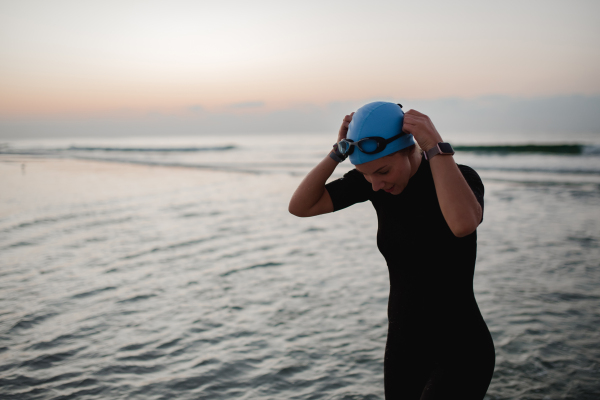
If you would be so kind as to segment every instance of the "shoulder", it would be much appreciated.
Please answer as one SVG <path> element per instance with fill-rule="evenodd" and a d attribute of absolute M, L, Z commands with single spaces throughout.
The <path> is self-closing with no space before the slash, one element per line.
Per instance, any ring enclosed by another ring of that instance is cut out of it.
<path fill-rule="evenodd" d="M 458 164 L 459 169 L 461 172 L 465 180 L 469 186 L 479 202 L 483 210 L 483 201 L 485 189 L 482 181 L 478 173 L 472 168 L 468 166 Z"/>
<path fill-rule="evenodd" d="M 365 179 L 364 175 L 355 169 L 352 169 L 343 175 L 342 177 L 332 181 L 326 185 L 328 188 L 332 186 L 358 189 L 371 188 L 371 186 L 367 180 Z"/>
<path fill-rule="evenodd" d="M 355 169 L 352 169 L 340 178 L 328 183 L 325 187 L 330 195 L 335 210 L 345 208 L 353 204 L 370 200 L 373 192 L 370 183 L 366 180 L 362 174 Z"/>
<path fill-rule="evenodd" d="M 366 183 L 368 183 L 364 177 L 363 174 L 354 168 L 343 175 L 342 179 L 349 181 L 355 182 L 359 184 Z"/>
<path fill-rule="evenodd" d="M 481 207 L 482 213 L 480 224 L 483 220 L 484 202 L 484 192 L 485 192 L 483 183 L 480 177 L 476 171 L 472 168 L 468 166 L 464 165 L 457 164 L 462 174 Z"/>
<path fill-rule="evenodd" d="M 458 164 L 457 165 L 463 174 L 474 174 L 478 176 L 477 172 L 472 168 L 466 165 Z"/>
<path fill-rule="evenodd" d="M 465 165 L 457 164 L 457 165 L 463 176 L 468 183 L 479 183 L 483 188 L 483 184 L 479 175 L 474 169 L 470 167 Z"/>

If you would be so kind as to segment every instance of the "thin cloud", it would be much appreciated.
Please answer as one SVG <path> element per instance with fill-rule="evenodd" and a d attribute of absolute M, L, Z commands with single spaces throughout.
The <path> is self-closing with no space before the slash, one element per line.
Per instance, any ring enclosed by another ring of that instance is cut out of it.
<path fill-rule="evenodd" d="M 228 108 L 237 109 L 259 108 L 265 106 L 265 102 L 261 101 L 247 101 L 249 102 L 244 102 L 234 103 L 229 105 Z"/>
<path fill-rule="evenodd" d="M 188 111 L 196 113 L 200 113 L 200 112 L 204 111 L 204 107 L 200 106 L 202 105 L 195 104 L 188 107 Z"/>
<path fill-rule="evenodd" d="M 127 118 L 121 115 L 89 118 L 73 117 L 55 118 L 0 118 L 0 141 L 10 138 L 59 137 L 101 137 L 122 135 L 135 136 L 173 136 L 202 134 L 336 132 L 344 116 L 373 99 L 361 101 L 345 101 L 333 102 L 326 105 L 304 104 L 267 112 L 253 108 L 231 109 L 213 112 L 205 110 L 192 116 L 175 114 L 133 115 Z M 525 138 L 535 134 L 538 139 L 552 138 L 566 142 L 570 141 L 572 133 L 600 134 L 600 96 L 588 96 L 575 95 L 549 97 L 519 98 L 504 96 L 488 96 L 470 99 L 454 98 L 407 100 L 402 102 L 405 110 L 415 109 L 429 115 L 441 133 L 497 133 L 499 142 L 507 135 L 521 134 Z"/>

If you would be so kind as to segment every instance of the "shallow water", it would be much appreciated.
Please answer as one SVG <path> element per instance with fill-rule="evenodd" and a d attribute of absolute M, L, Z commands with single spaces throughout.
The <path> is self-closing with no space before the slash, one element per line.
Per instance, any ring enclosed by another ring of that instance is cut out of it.
<path fill-rule="evenodd" d="M 387 268 L 375 245 L 376 217 L 370 204 L 361 204 L 334 214 L 306 220 L 287 214 L 287 201 L 302 177 L 283 171 L 261 174 L 220 172 L 143 166 L 87 170 L 79 164 L 28 161 L 24 172 L 15 158 L 1 164 L 0 181 L 14 193 L 2 196 L 0 228 L 0 394 L 6 399 L 170 399 L 383 399 L 383 354 L 387 326 L 386 309 L 388 289 Z M 487 399 L 597 399 L 600 392 L 600 348 L 597 330 L 600 325 L 600 187 L 594 175 L 545 175 L 543 179 L 525 179 L 519 174 L 481 170 L 486 188 L 484 221 L 479 230 L 479 252 L 474 284 L 476 297 L 496 344 L 497 364 Z"/>

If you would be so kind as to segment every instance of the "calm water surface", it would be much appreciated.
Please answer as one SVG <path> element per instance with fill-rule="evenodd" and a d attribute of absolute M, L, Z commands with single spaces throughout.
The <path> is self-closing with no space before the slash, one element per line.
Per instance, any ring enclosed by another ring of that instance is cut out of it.
<path fill-rule="evenodd" d="M 0 395 L 7 399 L 383 399 L 383 356 L 387 326 L 386 310 L 389 285 L 386 265 L 375 244 L 377 221 L 370 203 L 316 218 L 300 219 L 287 214 L 287 202 L 306 168 L 323 154 L 309 145 L 286 165 L 283 156 L 266 157 L 246 172 L 215 172 L 201 170 L 219 162 L 230 169 L 249 155 L 242 146 L 232 150 L 124 155 L 130 162 L 195 164 L 195 168 L 114 165 L 98 170 L 65 160 L 45 162 L 5 155 L 0 160 L 0 184 L 13 192 L 0 196 Z M 600 183 L 592 162 L 551 155 L 529 168 L 525 159 L 510 155 L 499 168 L 497 156 L 472 154 L 461 161 L 479 168 L 486 187 L 484 221 L 479 230 L 479 251 L 474 284 L 477 300 L 496 342 L 497 366 L 487 399 L 598 399 L 600 394 Z M 581 165 L 593 171 L 563 170 L 562 165 Z M 94 150 L 96 157 L 106 157 L 107 150 Z M 274 141 L 272 149 L 286 146 Z"/>

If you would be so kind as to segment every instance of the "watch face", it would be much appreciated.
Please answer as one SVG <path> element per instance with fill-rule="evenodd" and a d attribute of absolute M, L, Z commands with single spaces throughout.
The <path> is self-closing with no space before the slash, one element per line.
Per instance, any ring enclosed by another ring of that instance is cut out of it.
<path fill-rule="evenodd" d="M 439 149 L 440 149 L 442 153 L 454 153 L 452 146 L 448 143 L 440 142 L 442 143 L 438 143 Z"/>

